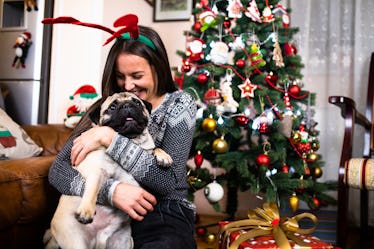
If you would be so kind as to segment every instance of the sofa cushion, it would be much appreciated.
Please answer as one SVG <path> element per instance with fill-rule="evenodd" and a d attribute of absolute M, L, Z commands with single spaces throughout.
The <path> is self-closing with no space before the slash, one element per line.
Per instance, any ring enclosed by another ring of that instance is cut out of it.
<path fill-rule="evenodd" d="M 23 129 L 8 116 L 4 110 L 0 108 L 0 159 L 13 159 L 31 157 L 38 155 L 44 150 L 36 144 L 27 134 Z"/>

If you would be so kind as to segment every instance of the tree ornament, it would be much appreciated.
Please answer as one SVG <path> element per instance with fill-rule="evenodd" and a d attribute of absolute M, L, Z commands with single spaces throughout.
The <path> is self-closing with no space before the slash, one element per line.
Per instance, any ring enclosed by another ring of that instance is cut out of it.
<path fill-rule="evenodd" d="M 221 104 L 221 96 L 220 92 L 212 87 L 205 93 L 204 98 L 204 102 L 207 104 L 217 105 Z"/>
<path fill-rule="evenodd" d="M 270 8 L 271 7 L 266 6 L 263 10 L 262 15 L 262 19 L 264 23 L 269 23 L 273 21 L 274 20 L 272 12 Z"/>
<path fill-rule="evenodd" d="M 212 41 L 210 44 L 211 49 L 207 59 L 212 61 L 213 63 L 218 64 L 226 64 L 229 60 L 229 47 L 225 42 L 219 41 Z"/>
<path fill-rule="evenodd" d="M 255 0 L 251 0 L 249 3 L 249 6 L 245 12 L 245 14 L 248 18 L 252 19 L 252 21 L 260 23 L 262 23 L 261 16 L 260 18 L 260 13 L 259 11 Z"/>
<path fill-rule="evenodd" d="M 254 96 L 254 92 L 257 88 L 257 85 L 251 83 L 250 79 L 248 77 L 243 84 L 238 85 L 241 91 L 241 98 L 249 97 L 253 98 Z"/>
<path fill-rule="evenodd" d="M 262 134 L 266 134 L 270 132 L 269 125 L 269 121 L 266 116 L 262 115 L 259 118 L 258 123 L 259 121 L 258 128 L 259 132 Z"/>
<path fill-rule="evenodd" d="M 221 137 L 214 140 L 212 144 L 213 152 L 218 153 L 224 153 L 228 151 L 228 145 L 226 141 L 224 140 L 224 136 L 221 136 Z"/>
<path fill-rule="evenodd" d="M 322 176 L 323 172 L 321 168 L 317 166 L 318 167 L 314 167 L 312 170 L 312 176 L 315 178 L 320 178 Z"/>
<path fill-rule="evenodd" d="M 292 95 L 293 96 L 299 96 L 301 91 L 300 86 L 296 84 L 294 84 L 290 86 L 288 90 L 288 93 Z"/>
<path fill-rule="evenodd" d="M 228 17 L 231 18 L 241 18 L 242 16 L 242 10 L 243 6 L 240 1 L 241 0 L 228 0 L 228 5 L 226 10 L 228 11 Z"/>
<path fill-rule="evenodd" d="M 198 33 L 202 32 L 201 31 L 202 25 L 199 21 L 197 22 L 195 22 L 193 26 L 194 31 Z"/>
<path fill-rule="evenodd" d="M 223 23 L 224 28 L 228 30 L 229 30 L 231 26 L 231 22 L 229 18 L 227 17 L 225 17 L 225 19 Z"/>
<path fill-rule="evenodd" d="M 205 236 L 207 232 L 207 228 L 205 227 L 198 227 L 196 230 L 196 234 L 201 237 L 201 236 Z"/>
<path fill-rule="evenodd" d="M 269 81 L 272 85 L 276 85 L 279 78 L 279 77 L 272 72 L 271 72 L 265 76 L 266 81 Z"/>
<path fill-rule="evenodd" d="M 197 81 L 199 84 L 203 84 L 207 83 L 208 79 L 209 79 L 207 75 L 205 73 L 201 73 L 200 74 L 199 73 L 197 77 Z"/>
<path fill-rule="evenodd" d="M 301 138 L 302 138 L 300 133 L 298 131 L 294 131 L 291 135 L 291 140 L 293 144 L 297 144 L 301 142 Z"/>
<path fill-rule="evenodd" d="M 285 174 L 289 173 L 289 166 L 284 163 L 281 169 L 283 173 L 287 173 Z"/>
<path fill-rule="evenodd" d="M 266 64 L 265 60 L 264 60 L 262 55 L 257 44 L 255 43 L 253 43 L 250 48 L 250 53 L 251 67 L 252 69 L 262 67 L 266 65 Z"/>
<path fill-rule="evenodd" d="M 311 145 L 311 149 L 314 151 L 318 151 L 318 150 L 320 147 L 319 143 L 316 141 L 312 141 Z"/>
<path fill-rule="evenodd" d="M 233 98 L 232 87 L 231 89 L 233 73 L 231 69 L 226 70 L 226 77 L 222 78 L 221 82 L 220 83 L 220 89 L 221 97 L 223 98 L 223 102 L 219 105 L 217 107 L 217 112 L 227 112 L 236 113 L 239 106 L 239 103 Z"/>
<path fill-rule="evenodd" d="M 272 59 L 274 60 L 277 67 L 284 67 L 284 65 L 282 53 L 278 40 L 278 35 L 276 32 L 275 37 L 274 45 L 273 54 L 273 55 Z"/>
<path fill-rule="evenodd" d="M 263 153 L 265 154 L 261 154 L 257 156 L 256 160 L 256 164 L 259 166 L 264 166 L 268 167 L 270 164 L 270 157 L 266 154 L 268 153 Z"/>
<path fill-rule="evenodd" d="M 301 142 L 297 144 L 297 150 L 301 153 L 307 153 L 309 152 L 311 148 L 310 143 L 306 142 Z"/>
<path fill-rule="evenodd" d="M 308 204 L 308 205 L 311 210 L 319 210 L 320 206 L 320 200 L 316 197 L 314 196 L 311 203 L 310 201 Z"/>
<path fill-rule="evenodd" d="M 194 157 L 194 162 L 196 166 L 197 170 L 198 169 L 200 168 L 202 164 L 204 159 L 202 154 L 201 153 L 200 149 Z"/>
<path fill-rule="evenodd" d="M 216 240 L 216 235 L 212 233 L 208 234 L 205 236 L 205 242 L 208 244 L 214 244 Z"/>
<path fill-rule="evenodd" d="M 203 49 L 207 46 L 206 45 L 204 40 L 199 38 L 200 39 L 192 39 L 192 41 L 189 41 L 187 45 L 186 54 L 186 55 L 190 61 L 199 61 L 204 58 L 204 53 Z"/>
<path fill-rule="evenodd" d="M 202 32 L 203 32 L 208 29 L 216 26 L 216 15 L 213 11 L 209 10 L 205 10 L 207 11 L 203 11 L 198 17 L 200 22 L 202 26 L 200 30 Z"/>
<path fill-rule="evenodd" d="M 297 48 L 293 45 L 287 42 L 284 45 L 284 54 L 287 56 L 292 56 L 297 54 Z"/>
<path fill-rule="evenodd" d="M 236 117 L 235 120 L 235 121 L 237 125 L 245 127 L 248 123 L 249 122 L 249 118 L 244 115 L 240 115 Z"/>
<path fill-rule="evenodd" d="M 208 200 L 209 202 L 214 203 L 219 201 L 223 198 L 224 194 L 224 190 L 222 186 L 214 180 L 214 181 L 208 184 L 204 189 L 204 194 Z"/>
<path fill-rule="evenodd" d="M 217 125 L 216 121 L 212 116 L 211 114 L 209 117 L 204 119 L 202 123 L 202 127 L 205 132 L 212 132 L 216 129 Z"/>
<path fill-rule="evenodd" d="M 189 62 L 188 61 L 184 61 L 186 62 L 182 65 L 181 71 L 182 69 L 182 72 L 186 73 L 190 72 L 191 68 L 191 66 Z"/>
<path fill-rule="evenodd" d="M 309 153 L 307 157 L 309 161 L 313 162 L 317 161 L 319 156 L 318 157 L 318 153 L 317 155 L 316 153 L 312 151 L 312 152 Z"/>
<path fill-rule="evenodd" d="M 294 213 L 298 210 L 299 204 L 299 199 L 296 195 L 296 193 L 292 193 L 294 194 L 289 198 L 289 204 L 291 208 L 291 209 L 293 212 Z"/>
<path fill-rule="evenodd" d="M 242 68 L 241 69 L 245 67 L 246 63 L 245 60 L 240 58 L 241 59 L 238 59 L 235 63 L 235 64 L 238 68 Z"/>

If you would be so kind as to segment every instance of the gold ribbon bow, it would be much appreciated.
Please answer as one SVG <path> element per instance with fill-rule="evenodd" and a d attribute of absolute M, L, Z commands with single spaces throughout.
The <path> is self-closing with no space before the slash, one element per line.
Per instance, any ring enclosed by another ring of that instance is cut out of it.
<path fill-rule="evenodd" d="M 248 212 L 248 219 L 231 222 L 223 226 L 220 231 L 219 240 L 221 244 L 219 248 L 224 249 L 225 247 L 225 243 L 232 232 L 243 230 L 248 232 L 241 234 L 230 244 L 229 249 L 237 249 L 242 242 L 254 237 L 268 235 L 273 235 L 273 237 L 280 249 L 292 249 L 288 239 L 292 240 L 299 245 L 305 248 L 310 248 L 307 243 L 298 238 L 294 233 L 305 234 L 309 234 L 313 233 L 318 222 L 317 217 L 310 213 L 302 213 L 290 218 L 284 217 L 280 218 L 278 208 L 275 203 L 263 203 L 263 209 L 257 208 Z M 312 220 L 314 224 L 311 228 L 305 229 L 299 228 L 298 221 L 304 218 L 308 218 Z"/>

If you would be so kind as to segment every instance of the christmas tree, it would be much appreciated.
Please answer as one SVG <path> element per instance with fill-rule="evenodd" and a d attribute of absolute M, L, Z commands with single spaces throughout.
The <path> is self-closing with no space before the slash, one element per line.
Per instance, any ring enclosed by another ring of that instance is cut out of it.
<path fill-rule="evenodd" d="M 231 216 L 235 214 L 237 207 L 237 192 L 249 190 L 258 195 L 262 195 L 266 201 L 276 202 L 282 207 L 290 206 L 293 211 L 298 210 L 299 201 L 304 201 L 312 209 L 317 209 L 321 206 L 334 203 L 334 199 L 328 195 L 327 191 L 335 188 L 334 184 L 318 182 L 322 174 L 323 161 L 318 152 L 319 146 L 317 124 L 313 119 L 312 107 L 315 103 L 315 94 L 304 89 L 301 71 L 303 65 L 293 38 L 299 29 L 290 26 L 290 9 L 286 9 L 278 0 L 200 0 L 193 8 L 193 23 L 191 30 L 183 32 L 186 37 L 186 51 L 176 51 L 182 58 L 181 66 L 175 71 L 175 79 L 182 89 L 196 98 L 198 109 L 196 129 L 191 154 L 194 159 L 194 166 L 189 166 L 189 181 L 191 193 L 201 188 L 205 188 L 207 198 L 216 209 L 221 209 L 217 203 L 222 196 L 220 185 L 226 184 L 228 191 L 226 212 Z M 199 166 L 206 160 L 215 168 L 224 168 L 226 173 L 218 176 Z"/>

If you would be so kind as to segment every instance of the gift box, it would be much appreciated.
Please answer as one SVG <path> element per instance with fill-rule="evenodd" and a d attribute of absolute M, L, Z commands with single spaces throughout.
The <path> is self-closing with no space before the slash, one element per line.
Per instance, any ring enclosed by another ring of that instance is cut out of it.
<path fill-rule="evenodd" d="M 286 217 L 280 217 L 278 209 L 275 203 L 265 203 L 262 208 L 257 208 L 248 212 L 248 219 L 230 222 L 224 221 L 219 223 L 219 234 L 218 249 L 297 249 L 332 249 L 335 247 L 330 244 L 322 241 L 316 237 L 311 235 L 313 232 L 318 222 L 317 218 L 313 214 L 307 213 L 302 213 L 290 218 Z M 299 227 L 298 221 L 305 218 L 312 219 L 314 226 L 306 229 Z"/>

